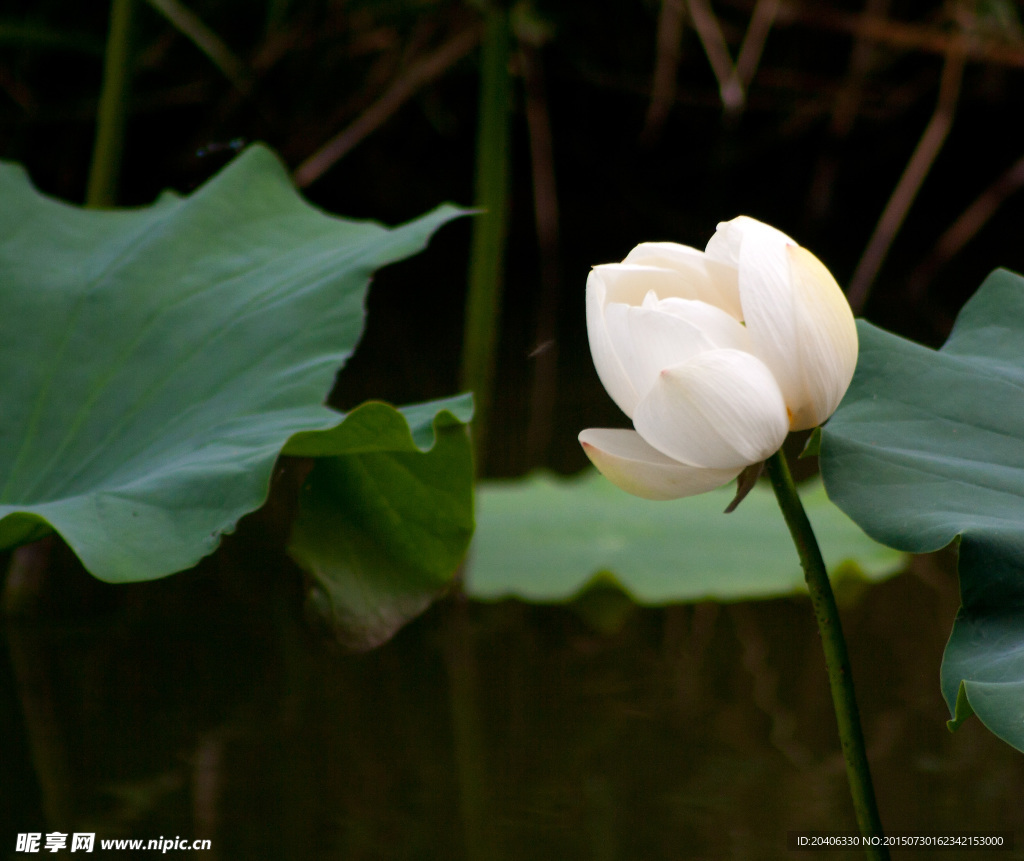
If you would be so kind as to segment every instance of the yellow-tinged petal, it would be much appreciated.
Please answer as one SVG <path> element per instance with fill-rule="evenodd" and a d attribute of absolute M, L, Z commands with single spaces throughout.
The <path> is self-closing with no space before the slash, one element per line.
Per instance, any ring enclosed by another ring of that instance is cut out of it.
<path fill-rule="evenodd" d="M 705 352 L 682 364 L 662 371 L 657 382 L 637 406 L 634 415 L 634 427 L 648 443 L 671 458 L 694 466 L 721 469 L 741 468 L 765 459 L 780 448 L 789 430 L 789 419 L 785 402 L 770 369 L 756 357 L 738 350 L 723 349 Z"/>
<path fill-rule="evenodd" d="M 855 320 L 847 299 L 829 271 L 812 253 L 799 246 L 787 247 L 790 261 L 798 340 L 796 345 L 801 373 L 802 399 L 795 409 L 791 425 L 793 431 L 813 428 L 825 421 L 837 408 L 852 380 L 858 357 L 858 341 Z"/>
<path fill-rule="evenodd" d="M 695 495 L 717 488 L 736 477 L 741 469 L 708 469 L 686 465 L 669 458 L 646 443 L 635 431 L 622 429 L 588 429 L 580 433 L 579 439 L 587 455 L 602 474 L 620 488 L 633 495 L 652 500 L 666 500 Z"/>
<path fill-rule="evenodd" d="M 812 254 L 781 232 L 746 216 L 721 224 L 708 246 L 708 255 L 736 263 L 739 270 L 739 287 L 745 322 L 752 340 L 753 352 L 766 363 L 775 376 L 791 415 L 791 430 L 813 428 L 831 415 L 848 386 L 856 363 L 856 330 L 847 301 L 831 274 Z"/>
<path fill-rule="evenodd" d="M 786 249 L 797 244 L 776 229 L 748 217 L 741 217 L 720 225 L 708 245 L 708 254 L 718 254 L 735 261 L 739 271 L 739 288 L 745 323 L 752 336 L 755 352 L 775 374 L 788 403 L 792 406 L 789 380 L 795 376 L 796 357 L 794 353 L 795 337 L 793 300 L 789 258 Z"/>

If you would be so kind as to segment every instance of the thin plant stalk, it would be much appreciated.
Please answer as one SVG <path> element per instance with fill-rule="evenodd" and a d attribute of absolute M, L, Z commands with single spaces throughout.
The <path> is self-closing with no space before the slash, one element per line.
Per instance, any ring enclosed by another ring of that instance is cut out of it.
<path fill-rule="evenodd" d="M 475 204 L 481 211 L 474 220 L 468 281 L 460 375 L 461 386 L 474 392 L 473 444 L 477 471 L 482 469 L 487 426 L 491 404 L 503 278 L 509 163 L 509 103 L 512 85 L 509 70 L 512 33 L 508 13 L 496 4 L 487 9 L 480 61 L 480 88 L 475 170 Z M 489 801 L 486 794 L 487 780 L 482 753 L 484 743 L 479 701 L 476 659 L 465 599 L 456 598 L 447 660 L 455 753 L 466 856 L 471 861 L 497 858 L 499 851 L 494 841 L 487 838 Z"/>
<path fill-rule="evenodd" d="M 780 0 L 757 0 L 735 64 L 734 72 L 738 80 L 738 85 L 743 93 L 747 92 L 753 80 L 760 62 L 767 39 L 776 19 L 781 4 Z"/>
<path fill-rule="evenodd" d="M 718 19 L 707 0 L 687 0 L 690 16 L 713 72 L 719 84 L 720 98 L 727 114 L 735 114 L 743 110 L 745 102 L 745 93 L 741 85 L 727 44 Z"/>
<path fill-rule="evenodd" d="M 167 18 L 170 23 L 210 59 L 241 94 L 247 95 L 251 92 L 252 86 L 251 74 L 245 63 L 229 49 L 226 43 L 193 12 L 178 0 L 148 0 L 149 4 Z"/>
<path fill-rule="evenodd" d="M 450 606 L 448 633 L 445 645 L 445 661 L 448 678 L 455 766 L 459 790 L 459 810 L 462 821 L 465 857 L 469 861 L 494 861 L 500 857 L 500 850 L 488 832 L 490 820 L 484 722 L 480 707 L 481 700 L 480 679 L 475 643 L 467 599 L 462 595 L 456 595 Z"/>
<path fill-rule="evenodd" d="M 935 244 L 932 251 L 910 276 L 907 285 L 907 294 L 916 304 L 922 301 L 929 283 L 941 268 L 953 257 L 980 231 L 1001 205 L 1024 185 L 1024 157 L 1021 157 L 977 198 L 973 201 L 944 233 Z"/>
<path fill-rule="evenodd" d="M 655 62 L 649 105 L 641 138 L 649 144 L 658 140 L 675 100 L 683 30 L 686 10 L 683 0 L 662 0 L 656 33 Z"/>
<path fill-rule="evenodd" d="M 352 149 L 378 129 L 424 86 L 437 79 L 477 45 L 480 39 L 479 28 L 469 27 L 455 35 L 435 51 L 421 59 L 400 74 L 382 95 L 350 124 L 305 160 L 296 168 L 293 178 L 298 187 L 305 188 L 318 179 Z"/>
<path fill-rule="evenodd" d="M 966 58 L 966 42 L 956 43 L 947 55 L 943 68 L 936 108 L 885 208 L 851 279 L 847 292 L 847 299 L 856 314 L 865 306 L 870 290 L 895 237 L 902 225 L 951 128 L 962 81 Z"/>
<path fill-rule="evenodd" d="M 123 146 L 131 73 L 131 45 L 135 0 L 112 0 L 107 44 L 105 54 L 102 88 L 99 101 L 95 141 L 89 174 L 85 202 L 87 207 L 94 208 L 112 207 L 115 203 Z"/>
<path fill-rule="evenodd" d="M 881 837 L 883 832 L 870 772 L 855 694 L 850 664 L 837 606 L 819 546 L 798 494 L 784 455 L 781 450 L 767 459 L 766 468 L 785 520 L 797 549 L 813 605 L 823 648 L 835 714 L 852 798 L 860 833 L 865 837 Z M 868 859 L 889 859 L 885 847 L 865 847 Z"/>
<path fill-rule="evenodd" d="M 539 47 L 520 35 L 519 40 L 519 56 L 524 87 L 526 115 L 531 157 L 535 219 L 540 265 L 540 291 L 535 327 L 535 347 L 531 354 L 533 361 L 533 379 L 531 388 L 529 422 L 526 435 L 527 455 L 531 463 L 543 463 L 550 441 L 557 389 L 558 348 L 556 336 L 560 287 L 558 204 L 554 165 L 553 140 L 544 80 L 542 56 Z"/>
<path fill-rule="evenodd" d="M 15 624 L 6 628 L 5 635 L 18 698 L 20 702 L 35 778 L 38 782 L 41 810 L 49 822 L 70 821 L 75 815 L 75 776 L 73 768 L 74 735 L 67 719 L 67 712 L 60 706 L 67 701 L 63 697 L 55 657 L 58 641 L 49 627 L 32 624 Z M 39 548 L 42 563 L 46 565 L 49 547 Z M 44 576 L 50 572 L 43 569 Z"/>
<path fill-rule="evenodd" d="M 509 161 L 509 103 L 511 92 L 509 68 L 511 32 L 507 12 L 496 5 L 488 10 L 481 56 L 480 108 L 476 150 L 475 205 L 483 211 L 474 219 L 461 367 L 461 386 L 474 392 L 476 411 L 474 439 L 478 468 L 482 468 L 492 397 L 496 344 L 500 313 L 506 228 Z"/>

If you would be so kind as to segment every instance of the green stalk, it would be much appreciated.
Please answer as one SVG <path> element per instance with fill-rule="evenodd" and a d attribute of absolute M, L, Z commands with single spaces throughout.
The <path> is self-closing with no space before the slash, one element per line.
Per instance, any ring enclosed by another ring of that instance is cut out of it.
<path fill-rule="evenodd" d="M 856 816 L 861 835 L 865 837 L 882 836 L 883 832 L 875 797 L 856 700 L 850 664 L 837 606 L 821 553 L 811 526 L 801 502 L 784 455 L 781 450 L 766 460 L 766 468 L 785 520 L 797 549 L 813 605 L 823 648 L 840 740 L 846 765 L 847 775 Z M 867 858 L 889 859 L 888 851 L 883 847 L 866 847 Z"/>
<path fill-rule="evenodd" d="M 479 120 L 476 150 L 475 205 L 483 211 L 474 219 L 461 370 L 461 387 L 473 391 L 475 400 L 474 443 L 479 465 L 484 447 L 492 398 L 496 343 L 500 311 L 507 212 L 509 109 L 511 82 L 509 72 L 510 30 L 507 11 L 494 6 L 486 14 L 486 30 L 482 46 Z"/>
<path fill-rule="evenodd" d="M 97 118 L 96 134 L 85 202 L 87 207 L 94 208 L 112 207 L 115 203 L 119 172 L 123 147 L 131 67 L 131 34 L 135 0 L 112 0 L 108 38 L 105 54 L 103 79 Z"/>
<path fill-rule="evenodd" d="M 464 595 L 458 595 L 449 603 L 448 634 L 446 639 L 445 660 L 448 678 L 455 766 L 459 792 L 459 811 L 461 816 L 466 860 L 471 861 L 493 861 L 500 857 L 500 851 L 490 832 L 490 820 L 484 724 L 480 706 L 482 699 L 475 640 L 469 614 L 468 602 Z"/>

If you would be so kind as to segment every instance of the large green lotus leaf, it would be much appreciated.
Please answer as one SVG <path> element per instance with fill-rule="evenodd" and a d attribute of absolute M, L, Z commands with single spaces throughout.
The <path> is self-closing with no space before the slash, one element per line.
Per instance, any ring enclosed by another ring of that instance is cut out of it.
<path fill-rule="evenodd" d="M 779 596 L 805 589 L 797 554 L 770 487 L 758 485 L 732 514 L 722 513 L 735 494 L 733 487 L 674 502 L 650 502 L 624 493 L 591 469 L 565 480 L 542 474 L 523 480 L 487 483 L 478 490 L 477 530 L 467 567 L 466 590 L 471 597 L 488 600 L 511 596 L 539 602 L 569 601 L 594 583 L 615 582 L 638 603 L 652 605 L 713 599 L 728 601 Z M 875 580 L 900 570 L 903 556 L 870 540 L 828 500 L 817 480 L 801 492 L 831 573 L 858 573 Z"/>
<path fill-rule="evenodd" d="M 289 549 L 294 559 L 314 577 L 311 604 L 345 645 L 359 649 L 375 647 L 425 608 L 451 581 L 468 545 L 474 529 L 472 455 L 466 424 L 472 416 L 472 399 L 468 396 L 395 410 L 385 404 L 369 402 L 356 409 L 336 431 L 300 435 L 286 448 L 286 452 L 319 455 L 344 450 L 344 456 L 319 457 L 301 494 Z"/>
<path fill-rule="evenodd" d="M 959 537 L 959 568 L 962 604 L 944 655 L 940 681 L 955 727 L 974 711 L 993 733 L 1024 751 L 1024 278 L 1004 270 L 993 273 L 961 312 L 946 345 L 936 352 L 860 322 L 860 357 L 854 380 L 841 406 L 822 431 L 821 467 L 829 496 L 874 538 L 900 550 L 921 552 L 939 549 Z"/>
<path fill-rule="evenodd" d="M 185 198 L 165 193 L 154 205 L 134 210 L 88 211 L 39 195 L 18 166 L 0 165 L 0 498 L 0 549 L 31 540 L 53 527 L 99 579 L 121 582 L 150 579 L 187 568 L 212 551 L 242 515 L 263 504 L 274 462 L 287 440 L 297 433 L 335 427 L 343 417 L 323 405 L 336 373 L 352 352 L 362 330 L 364 293 L 373 270 L 419 251 L 436 228 L 460 212 L 446 206 L 395 230 L 327 216 L 300 199 L 279 161 L 258 145 L 247 150 L 211 181 Z"/>

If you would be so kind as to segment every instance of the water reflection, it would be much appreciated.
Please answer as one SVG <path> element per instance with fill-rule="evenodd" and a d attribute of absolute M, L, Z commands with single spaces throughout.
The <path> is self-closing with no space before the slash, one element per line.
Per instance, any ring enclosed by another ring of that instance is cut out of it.
<path fill-rule="evenodd" d="M 101 837 L 209 837 L 213 847 L 205 858 L 470 859 L 569 859 L 786 858 L 785 830 L 854 827 L 813 618 L 805 599 L 638 610 L 605 599 L 576 609 L 444 601 L 376 652 L 350 656 L 328 646 L 304 623 L 295 577 L 267 565 L 245 578 L 211 569 L 123 589 L 87 584 L 75 604 L 4 623 L 0 674 L 2 857 L 12 857 L 18 831 L 94 831 Z M 947 733 L 937 677 L 941 653 L 957 604 L 955 578 L 942 558 L 919 561 L 912 572 L 865 591 L 843 609 L 883 819 L 890 830 L 985 829 L 1021 829 L 1024 760 L 973 720 L 954 736 Z"/>

